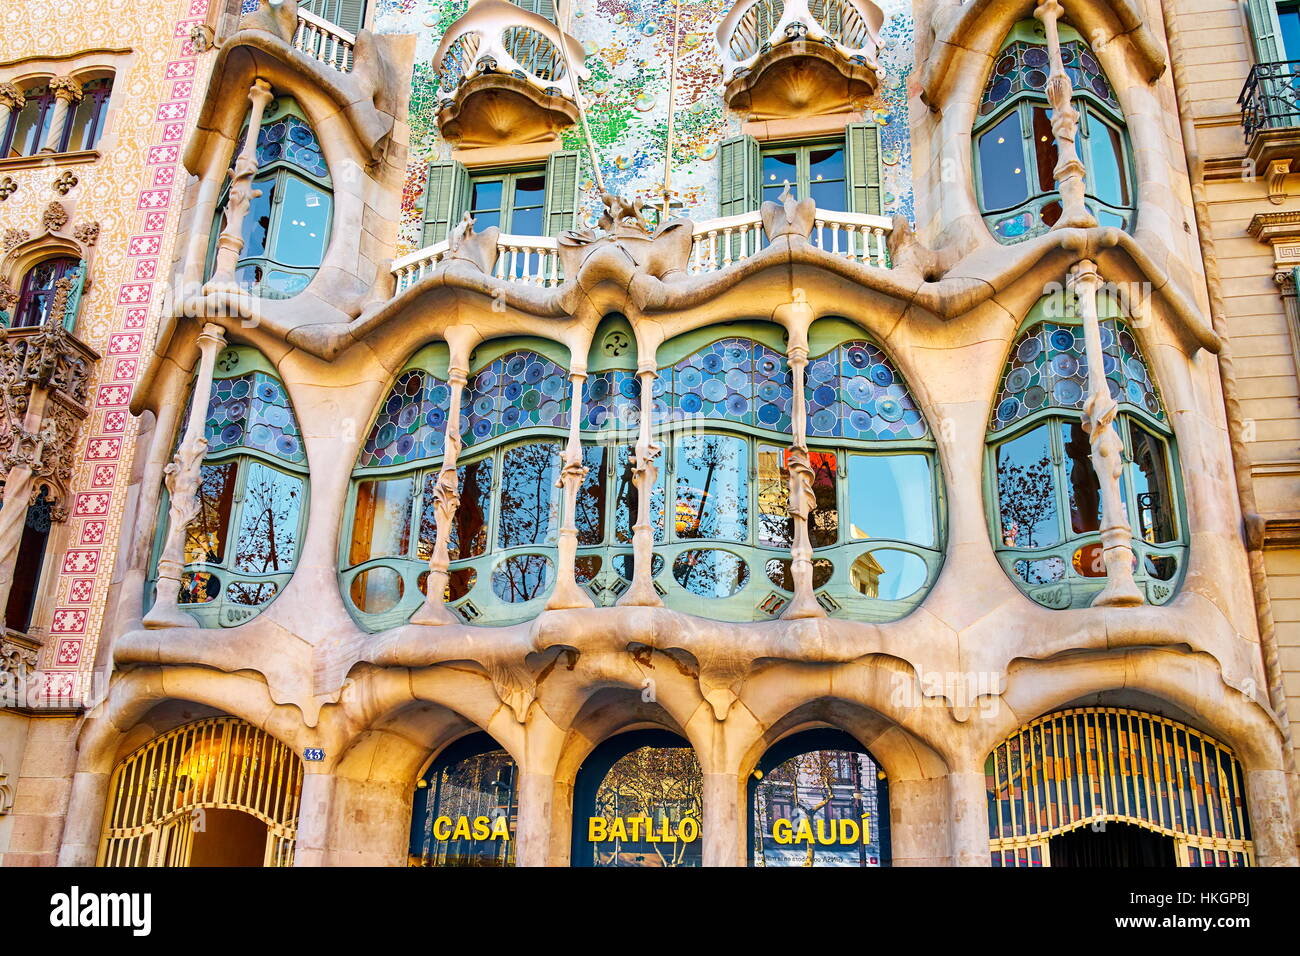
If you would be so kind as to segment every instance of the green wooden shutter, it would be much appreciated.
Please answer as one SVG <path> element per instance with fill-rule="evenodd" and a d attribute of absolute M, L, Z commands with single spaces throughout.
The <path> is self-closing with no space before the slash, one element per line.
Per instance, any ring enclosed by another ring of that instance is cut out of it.
<path fill-rule="evenodd" d="M 575 227 L 578 204 L 578 175 L 581 155 L 576 151 L 557 151 L 548 157 L 546 172 L 545 205 L 545 227 L 547 235 L 554 237 Z"/>
<path fill-rule="evenodd" d="M 850 124 L 845 129 L 847 174 L 851 212 L 880 215 L 882 210 L 881 166 L 879 136 L 879 128 L 873 124 Z"/>
<path fill-rule="evenodd" d="M 338 11 L 337 18 L 332 21 L 342 28 L 354 34 L 358 32 L 363 26 L 366 12 L 366 0 L 338 0 Z"/>
<path fill-rule="evenodd" d="M 63 319 L 63 324 L 66 331 L 74 333 L 87 270 L 85 260 L 79 262 L 73 280 L 73 284 L 66 303 Z"/>
<path fill-rule="evenodd" d="M 1274 0 L 1246 0 L 1247 18 L 1257 62 L 1262 63 L 1272 63 L 1286 60 L 1289 56 L 1283 48 L 1280 25 Z M 1300 51 L 1295 51 L 1292 56 L 1300 56 Z"/>
<path fill-rule="evenodd" d="M 742 135 L 721 142 L 719 155 L 720 167 L 719 183 L 720 197 L 720 215 L 724 217 L 738 215 L 758 209 L 760 196 L 760 150 L 757 141 L 751 136 Z"/>
<path fill-rule="evenodd" d="M 452 161 L 432 163 L 429 168 L 425 197 L 423 234 L 422 245 L 426 247 L 444 240 L 453 225 L 462 217 L 469 194 L 468 173 L 462 164 Z"/>
<path fill-rule="evenodd" d="M 541 15 L 552 22 L 556 22 L 556 17 L 555 4 L 554 0 L 511 0 L 515 5 L 524 10 Z"/>

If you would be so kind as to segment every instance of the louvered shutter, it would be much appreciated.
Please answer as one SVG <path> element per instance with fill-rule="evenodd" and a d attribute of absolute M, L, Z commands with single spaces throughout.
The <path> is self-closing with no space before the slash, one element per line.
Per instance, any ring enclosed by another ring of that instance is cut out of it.
<path fill-rule="evenodd" d="M 1245 0 L 1247 18 L 1256 57 L 1257 63 L 1274 63 L 1288 59 L 1288 54 L 1283 48 L 1280 25 L 1274 0 Z M 1294 51 L 1290 56 L 1300 58 L 1300 51 Z"/>
<path fill-rule="evenodd" d="M 719 183 L 720 197 L 720 215 L 726 217 L 757 210 L 759 206 L 760 168 L 760 149 L 754 137 L 742 135 L 722 142 L 719 155 L 720 169 Z"/>
<path fill-rule="evenodd" d="M 67 275 L 72 281 L 72 287 L 66 302 L 63 318 L 63 324 L 66 331 L 74 333 L 87 270 L 84 260 L 79 262 L 74 272 Z"/>
<path fill-rule="evenodd" d="M 545 200 L 545 227 L 547 235 L 554 237 L 575 227 L 578 202 L 578 176 L 580 161 L 579 153 L 575 151 L 559 151 L 550 155 L 547 162 Z"/>
<path fill-rule="evenodd" d="M 881 164 L 878 126 L 869 124 L 851 124 L 845 129 L 847 174 L 851 212 L 880 215 L 882 210 Z"/>
<path fill-rule="evenodd" d="M 425 198 L 423 236 L 422 245 L 426 247 L 440 242 L 446 238 L 451 227 L 462 217 L 468 197 L 468 173 L 462 164 L 452 161 L 432 163 L 429 168 Z"/>

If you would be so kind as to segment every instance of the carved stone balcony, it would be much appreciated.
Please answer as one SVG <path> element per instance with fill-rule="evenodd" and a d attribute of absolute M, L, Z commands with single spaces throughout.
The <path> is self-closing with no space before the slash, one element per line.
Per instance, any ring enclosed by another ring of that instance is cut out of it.
<path fill-rule="evenodd" d="M 297 13 L 297 27 L 293 35 L 292 46 L 316 60 L 341 72 L 350 72 L 353 64 L 353 53 L 356 42 L 355 35 L 308 11 L 299 9 Z"/>
<path fill-rule="evenodd" d="M 468 11 L 449 28 L 435 54 L 434 62 L 440 77 L 438 120 L 443 137 L 462 148 L 538 142 L 554 138 L 560 130 L 578 121 L 576 82 L 587 77 L 581 44 L 544 17 L 522 9 L 506 0 L 470 0 Z"/>
<path fill-rule="evenodd" d="M 854 102 L 874 93 L 879 81 L 879 36 L 884 13 L 868 0 L 740 0 L 723 21 L 717 34 L 723 57 L 725 95 L 729 106 L 757 120 L 819 115 L 850 110 Z"/>

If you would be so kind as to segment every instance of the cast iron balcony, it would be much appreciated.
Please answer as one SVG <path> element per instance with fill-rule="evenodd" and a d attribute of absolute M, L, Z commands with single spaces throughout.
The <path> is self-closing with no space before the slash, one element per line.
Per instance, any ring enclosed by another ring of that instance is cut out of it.
<path fill-rule="evenodd" d="M 828 113 L 850 108 L 853 101 L 872 94 L 878 84 L 879 33 L 883 22 L 883 12 L 868 0 L 740 0 L 724 20 L 716 33 L 722 50 L 725 93 L 729 105 L 758 119 Z"/>
<path fill-rule="evenodd" d="M 1239 99 L 1248 157 L 1257 173 L 1272 183 L 1291 170 L 1292 162 L 1300 168 L 1300 60 L 1257 64 L 1252 68 Z"/>
<path fill-rule="evenodd" d="M 589 75 L 582 65 L 585 55 L 581 45 L 546 18 L 525 10 L 506 0 L 470 0 L 468 11 L 449 28 L 433 58 L 440 77 L 438 120 L 443 137 L 462 147 L 528 143 L 550 139 L 578 119 L 576 82 Z"/>

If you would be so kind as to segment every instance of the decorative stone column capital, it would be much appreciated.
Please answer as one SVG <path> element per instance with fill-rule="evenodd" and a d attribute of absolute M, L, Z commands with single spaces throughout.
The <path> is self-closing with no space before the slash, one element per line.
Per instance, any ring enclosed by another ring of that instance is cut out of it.
<path fill-rule="evenodd" d="M 71 76 L 58 76 L 51 79 L 48 84 L 49 89 L 57 99 L 70 104 L 78 102 L 83 96 L 83 90 L 81 84 Z"/>
<path fill-rule="evenodd" d="M 1044 0 L 1034 8 L 1034 17 L 1039 20 L 1045 23 L 1058 20 L 1064 15 L 1064 9 L 1059 0 Z"/>
<path fill-rule="evenodd" d="M 249 99 L 255 105 L 259 106 L 264 110 L 265 106 L 275 97 L 271 87 L 270 82 L 258 76 L 254 81 L 249 91 Z"/>
<path fill-rule="evenodd" d="M 26 100 L 24 92 L 17 86 L 10 82 L 0 82 L 0 107 L 6 107 L 11 110 L 19 110 L 25 106 Z"/>
<path fill-rule="evenodd" d="M 1078 262 L 1073 268 L 1067 281 L 1068 288 L 1080 295 L 1095 293 L 1103 283 L 1094 261 L 1086 259 Z"/>

